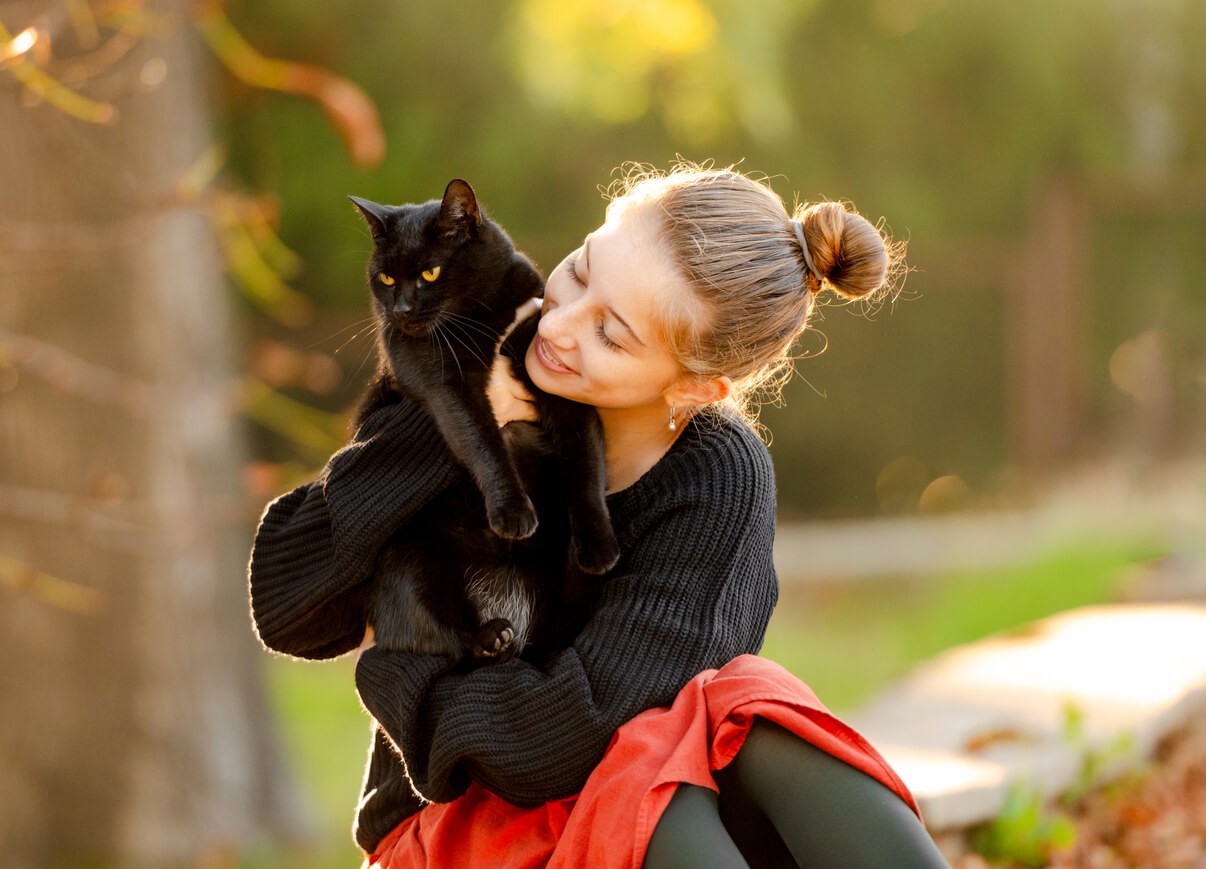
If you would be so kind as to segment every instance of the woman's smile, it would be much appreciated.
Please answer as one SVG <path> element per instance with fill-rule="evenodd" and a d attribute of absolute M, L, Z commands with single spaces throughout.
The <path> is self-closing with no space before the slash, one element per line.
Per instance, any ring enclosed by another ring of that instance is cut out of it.
<path fill-rule="evenodd" d="M 670 412 L 664 392 L 677 382 L 683 371 L 664 341 L 660 340 L 660 314 L 689 292 L 659 241 L 660 222 L 655 212 L 635 209 L 612 215 L 550 274 L 545 289 L 539 330 L 524 356 L 527 370 L 536 387 L 557 396 L 607 409 L 629 410 L 639 408 L 656 415 Z"/>
<path fill-rule="evenodd" d="M 548 341 L 537 334 L 534 343 L 535 355 L 542 365 L 554 374 L 576 374 L 577 372 L 564 363 L 556 353 Z"/>

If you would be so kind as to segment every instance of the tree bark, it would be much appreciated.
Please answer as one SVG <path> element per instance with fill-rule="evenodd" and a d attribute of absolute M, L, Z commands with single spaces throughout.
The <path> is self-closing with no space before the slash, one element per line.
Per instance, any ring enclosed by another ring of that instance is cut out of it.
<path fill-rule="evenodd" d="M 254 839 L 298 833 L 300 814 L 275 743 L 247 613 L 245 568 L 250 535 L 238 483 L 243 451 L 231 366 L 236 330 L 211 228 L 202 210 L 175 198 L 174 185 L 212 142 L 198 46 L 186 21 L 184 0 L 146 4 L 167 27 L 163 36 L 141 37 L 116 65 L 92 69 L 84 93 L 113 102 L 119 113 L 114 123 L 93 126 L 29 98 L 12 75 L 0 68 L 0 663 L 0 865 L 34 867 L 97 861 L 156 865 L 241 850 Z M 68 20 L 54 39 L 55 73 L 71 75 L 66 61 L 95 59 Z M 64 4 L 0 2 L 0 19 L 12 34 Z"/>
<path fill-rule="evenodd" d="M 1071 177 L 1054 177 L 1033 190 L 1027 227 L 1017 264 L 1011 268 L 1006 281 L 1006 362 L 1012 454 L 1027 477 L 1037 481 L 1071 460 L 1084 448 L 1086 321 L 1085 309 L 1089 230 L 1085 196 Z"/>

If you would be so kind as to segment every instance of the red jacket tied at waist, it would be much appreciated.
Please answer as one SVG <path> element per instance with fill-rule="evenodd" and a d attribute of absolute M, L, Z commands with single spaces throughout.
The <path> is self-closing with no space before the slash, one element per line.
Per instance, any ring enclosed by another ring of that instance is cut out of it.
<path fill-rule="evenodd" d="M 718 790 L 712 773 L 725 767 L 740 750 L 756 715 L 775 723 L 883 783 L 919 814 L 918 806 L 902 781 L 868 742 L 827 710 L 810 688 L 780 666 L 765 659 L 745 654 L 719 669 L 701 672 L 680 691 L 672 705 L 646 711 L 620 728 L 581 793 L 528 810 L 515 807 L 475 783 L 455 802 L 430 805 L 404 821 L 381 842 L 369 865 L 391 869 L 403 867 L 498 867 L 502 869 L 576 869 L 587 866 L 603 869 L 640 869 L 652 832 L 680 782 Z"/>

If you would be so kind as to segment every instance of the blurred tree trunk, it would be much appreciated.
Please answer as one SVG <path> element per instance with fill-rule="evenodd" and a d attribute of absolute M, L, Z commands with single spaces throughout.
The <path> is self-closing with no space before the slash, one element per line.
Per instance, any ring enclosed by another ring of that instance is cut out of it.
<path fill-rule="evenodd" d="M 1035 481 L 1072 460 L 1084 449 L 1085 363 L 1088 325 L 1086 307 L 1089 252 L 1089 227 L 1086 197 L 1071 176 L 1058 176 L 1038 184 L 1031 192 L 1027 226 L 1017 265 L 1010 270 L 1006 287 L 1007 373 L 1012 453 L 1023 471 Z"/>
<path fill-rule="evenodd" d="M 144 865 L 217 858 L 254 840 L 297 831 L 299 814 L 276 750 L 247 611 L 245 569 L 249 538 L 238 493 L 242 447 L 230 367 L 235 331 L 210 225 L 201 210 L 175 200 L 173 186 L 211 143 L 198 47 L 185 20 L 185 2 L 149 3 L 166 32 L 136 39 L 119 62 L 101 69 L 103 55 L 72 44 L 87 30 L 59 21 L 53 69 L 66 78 L 72 58 L 89 78 L 84 93 L 113 102 L 120 114 L 110 125 L 88 124 L 27 97 L 9 72 L 0 68 L 0 698 L 0 863 L 6 866 L 36 867 L 97 861 Z M 0 2 L 0 19 L 13 35 L 42 13 L 53 27 L 68 4 Z"/>

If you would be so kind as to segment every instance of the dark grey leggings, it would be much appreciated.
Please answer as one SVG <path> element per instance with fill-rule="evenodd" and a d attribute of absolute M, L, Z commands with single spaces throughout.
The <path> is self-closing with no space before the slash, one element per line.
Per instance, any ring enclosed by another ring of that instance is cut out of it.
<path fill-rule="evenodd" d="M 675 867 L 739 869 L 743 867 L 809 867 L 815 869 L 865 869 L 884 867 L 895 869 L 929 869 L 948 866 L 917 817 L 899 797 L 876 780 L 764 719 L 757 719 L 733 763 L 716 775 L 721 795 L 699 786 L 680 785 L 653 833 L 644 865 L 646 869 Z"/>

